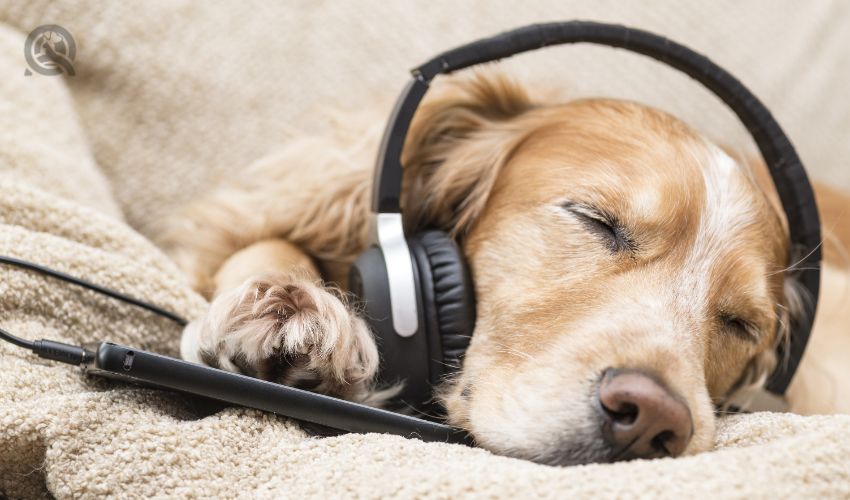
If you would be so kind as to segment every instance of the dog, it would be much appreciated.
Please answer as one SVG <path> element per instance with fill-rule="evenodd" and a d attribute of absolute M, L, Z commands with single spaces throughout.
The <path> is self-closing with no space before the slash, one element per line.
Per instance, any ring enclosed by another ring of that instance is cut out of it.
<path fill-rule="evenodd" d="M 791 276 L 795 261 L 781 207 L 764 165 L 728 152 L 667 113 L 637 103 L 610 99 L 557 100 L 533 98 L 525 87 L 495 72 L 477 72 L 471 77 L 450 77 L 436 82 L 414 120 L 404 148 L 403 210 L 406 229 L 433 227 L 450 232 L 467 259 L 475 286 L 477 321 L 460 373 L 434 389 L 450 424 L 467 430 L 477 444 L 493 452 L 555 465 L 565 465 L 693 454 L 713 447 L 716 413 L 761 386 L 780 360 L 776 354 L 804 300 Z M 165 247 L 199 291 L 212 300 L 208 312 L 185 327 L 180 354 L 188 360 L 379 407 L 395 390 L 375 383 L 380 357 L 370 330 L 345 292 L 347 268 L 368 245 L 368 204 L 380 121 L 369 127 L 342 126 L 333 137 L 302 138 L 286 145 L 279 154 L 259 161 L 187 207 L 169 226 Z M 825 391 L 818 380 L 840 377 L 810 367 L 808 355 L 789 394 L 792 409 L 805 412 L 847 411 L 848 391 Z M 809 353 L 835 357 L 827 346 L 841 336 L 820 320 Z M 823 309 L 840 307 L 841 283 L 826 271 Z M 836 214 L 850 205 L 841 193 L 821 190 L 830 202 L 825 207 Z M 827 261 L 837 258 L 845 233 L 826 248 Z"/>

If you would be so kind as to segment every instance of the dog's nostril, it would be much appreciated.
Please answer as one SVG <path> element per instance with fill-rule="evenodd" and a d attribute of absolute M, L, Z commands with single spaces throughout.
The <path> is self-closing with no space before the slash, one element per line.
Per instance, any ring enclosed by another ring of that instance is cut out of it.
<path fill-rule="evenodd" d="M 668 430 L 669 431 L 664 431 L 658 434 L 652 439 L 650 444 L 652 449 L 665 455 L 672 455 L 668 447 L 670 442 L 674 441 L 676 437 L 674 433 Z"/>
<path fill-rule="evenodd" d="M 637 419 L 639 411 L 638 407 L 634 404 L 628 402 L 624 402 L 618 405 L 616 409 L 608 408 L 603 401 L 602 404 L 603 409 L 611 420 L 616 423 L 622 425 L 632 425 Z"/>

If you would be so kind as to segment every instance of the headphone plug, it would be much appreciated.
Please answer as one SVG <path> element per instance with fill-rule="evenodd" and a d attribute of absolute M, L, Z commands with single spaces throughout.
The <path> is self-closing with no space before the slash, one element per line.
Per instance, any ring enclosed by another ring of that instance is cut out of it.
<path fill-rule="evenodd" d="M 80 346 L 76 346 L 46 339 L 42 339 L 33 342 L 32 351 L 36 353 L 39 357 L 74 365 L 78 365 L 91 363 L 94 359 L 95 353 Z"/>

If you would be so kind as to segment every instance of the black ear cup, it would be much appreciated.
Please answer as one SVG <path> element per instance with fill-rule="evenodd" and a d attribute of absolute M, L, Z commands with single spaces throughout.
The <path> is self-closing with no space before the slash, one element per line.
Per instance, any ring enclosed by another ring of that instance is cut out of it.
<path fill-rule="evenodd" d="M 474 328 L 475 320 L 475 306 L 472 282 L 460 249 L 448 234 L 437 229 L 418 233 L 408 240 L 413 266 L 419 315 L 417 333 L 409 337 L 401 337 L 395 332 L 392 320 L 389 284 L 384 257 L 380 248 L 374 245 L 361 255 L 352 266 L 349 276 L 349 290 L 358 297 L 359 305 L 375 336 L 381 357 L 379 380 L 387 385 L 403 381 L 404 385 L 398 398 L 399 408 L 412 407 L 432 414 L 440 410 L 433 404 L 432 387 L 459 368 Z"/>
<path fill-rule="evenodd" d="M 348 289 L 357 296 L 357 303 L 363 317 L 368 323 L 375 338 L 380 355 L 380 365 L 378 379 L 381 384 L 388 385 L 403 382 L 403 387 L 397 399 L 399 409 L 408 407 L 421 408 L 431 397 L 431 386 L 428 338 L 422 323 L 422 301 L 418 298 L 419 322 L 418 332 L 410 337 L 401 337 L 395 331 L 392 320 L 389 284 L 384 257 L 381 249 L 377 246 L 372 246 L 359 256 L 350 269 Z"/>
<path fill-rule="evenodd" d="M 418 272 L 418 283 L 422 299 L 424 322 L 429 342 L 430 380 L 432 384 L 438 383 L 441 378 L 454 372 L 459 368 L 473 332 L 475 323 L 475 308 L 474 291 L 470 275 L 459 247 L 447 233 L 437 230 L 428 230 L 416 234 L 408 241 Z"/>

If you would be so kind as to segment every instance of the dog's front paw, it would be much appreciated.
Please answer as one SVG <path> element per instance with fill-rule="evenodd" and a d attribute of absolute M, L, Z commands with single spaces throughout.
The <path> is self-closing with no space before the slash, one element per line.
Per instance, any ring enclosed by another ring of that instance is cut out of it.
<path fill-rule="evenodd" d="M 189 324 L 184 331 L 180 352 L 184 359 L 288 385 L 296 386 L 351 399 L 361 399 L 368 390 L 378 366 L 378 352 L 365 322 L 347 307 L 340 297 L 310 280 L 288 275 L 273 275 L 249 279 L 239 287 L 223 292 L 214 299 L 207 314 Z"/>

